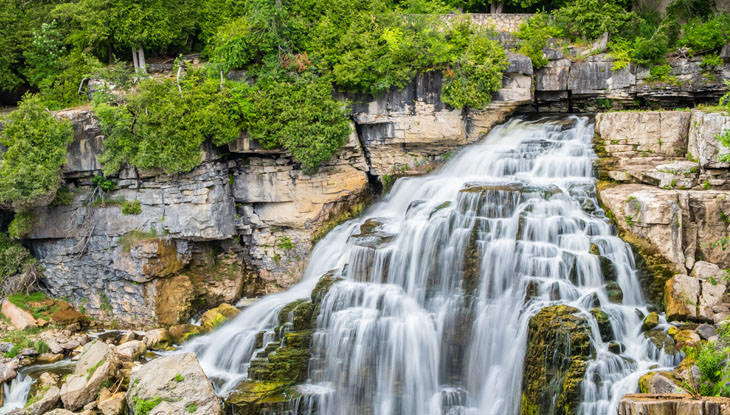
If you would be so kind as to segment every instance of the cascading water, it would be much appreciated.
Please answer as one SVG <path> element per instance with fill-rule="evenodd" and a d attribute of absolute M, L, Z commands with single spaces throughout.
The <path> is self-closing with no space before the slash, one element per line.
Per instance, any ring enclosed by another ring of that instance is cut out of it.
<path fill-rule="evenodd" d="M 0 407 L 0 414 L 7 414 L 18 408 L 23 408 L 27 400 L 28 392 L 29 394 L 33 381 L 33 380 L 29 375 L 23 374 L 19 374 L 15 379 L 3 385 L 4 403 L 2 407 Z"/>
<path fill-rule="evenodd" d="M 309 398 L 297 401 L 293 413 L 401 415 L 432 414 L 518 414 L 529 318 L 548 305 L 563 304 L 575 307 L 589 322 L 595 356 L 587 368 L 579 410 L 580 414 L 613 414 L 621 395 L 635 391 L 638 376 L 652 368 L 677 364 L 671 357 L 657 351 L 641 333 L 638 311 L 646 312 L 630 249 L 615 234 L 596 202 L 592 170 L 592 122 L 584 117 L 527 121 L 518 118 L 494 129 L 483 142 L 464 149 L 437 172 L 426 176 L 398 180 L 389 195 L 359 218 L 339 226 L 316 246 L 302 282 L 286 292 L 266 297 L 214 333 L 191 341 L 186 348 L 197 352 L 206 373 L 218 382 L 220 393 L 226 393 L 245 377 L 259 330 L 271 330 L 277 323 L 277 313 L 285 304 L 308 295 L 321 275 L 331 270 L 343 280 L 333 285 L 322 303 L 313 340 L 308 384 L 299 388 Z M 606 313 L 621 351 L 609 348 L 590 309 L 599 306 Z M 604 275 L 598 254 L 610 261 L 613 275 Z M 611 298 L 608 288 L 622 290 L 624 299 Z"/>

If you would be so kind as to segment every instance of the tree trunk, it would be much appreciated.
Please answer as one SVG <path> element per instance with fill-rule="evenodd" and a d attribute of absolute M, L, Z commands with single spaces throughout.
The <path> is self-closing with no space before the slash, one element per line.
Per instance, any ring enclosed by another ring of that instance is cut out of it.
<path fill-rule="evenodd" d="M 146 66 L 144 52 L 143 46 L 138 49 L 138 58 L 139 62 L 140 70 L 142 73 L 146 73 Z"/>
<path fill-rule="evenodd" d="M 113 60 L 113 49 L 111 41 L 110 40 L 107 44 L 108 63 L 110 64 L 110 65 L 114 63 Z"/>
<path fill-rule="evenodd" d="M 498 14 L 502 13 L 503 5 L 503 3 L 499 1 L 493 0 L 490 4 L 490 13 L 493 14 Z"/>
<path fill-rule="evenodd" d="M 133 47 L 132 49 L 132 54 L 134 69 L 135 73 L 138 73 L 139 69 L 139 66 L 137 54 L 135 49 Z"/>

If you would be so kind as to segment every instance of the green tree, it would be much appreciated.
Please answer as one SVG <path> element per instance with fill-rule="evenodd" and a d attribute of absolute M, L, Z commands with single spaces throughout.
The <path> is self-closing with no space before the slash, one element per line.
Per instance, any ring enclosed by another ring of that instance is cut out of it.
<path fill-rule="evenodd" d="M 50 204 L 61 184 L 60 169 L 65 160 L 67 146 L 73 139 L 73 131 L 69 121 L 58 121 L 43 105 L 39 97 L 27 94 L 20 103 L 17 110 L 9 114 L 4 121 L 5 127 L 0 136 L 0 143 L 7 148 L 3 156 L 3 162 L 0 166 L 0 203 L 17 210 Z"/>

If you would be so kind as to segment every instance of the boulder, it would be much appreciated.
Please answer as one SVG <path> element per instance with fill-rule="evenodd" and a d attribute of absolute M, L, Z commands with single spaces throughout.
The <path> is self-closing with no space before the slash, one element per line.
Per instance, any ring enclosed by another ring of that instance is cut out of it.
<path fill-rule="evenodd" d="M 3 299 L 1 311 L 3 315 L 9 319 L 11 324 L 17 329 L 22 330 L 37 326 L 37 323 L 35 319 L 30 313 L 15 305 L 7 299 Z"/>
<path fill-rule="evenodd" d="M 689 276 L 706 280 L 711 277 L 720 280 L 723 274 L 723 272 L 718 265 L 705 261 L 696 261 Z"/>
<path fill-rule="evenodd" d="M 225 322 L 229 319 L 237 316 L 240 311 L 235 307 L 227 303 L 223 303 L 217 307 L 207 311 L 201 316 L 202 328 L 207 331 L 212 330 Z"/>
<path fill-rule="evenodd" d="M 126 394 L 123 392 L 112 393 L 106 388 L 102 390 L 96 405 L 103 415 L 120 415 L 124 412 L 126 400 Z"/>
<path fill-rule="evenodd" d="M 585 317 L 581 316 L 578 309 L 563 305 L 558 305 L 544 308 L 530 319 L 522 385 L 521 414 L 553 414 L 576 415 L 580 403 L 581 385 L 587 366 L 592 354 L 590 339 L 591 330 Z"/>
<path fill-rule="evenodd" d="M 642 330 L 645 331 L 655 328 L 658 324 L 658 314 L 655 312 L 650 312 L 646 317 L 643 322 L 642 326 Z"/>
<path fill-rule="evenodd" d="M 132 340 L 127 342 L 123 343 L 116 347 L 116 351 L 118 355 L 122 360 L 126 360 L 131 361 L 136 360 L 140 356 L 144 354 L 147 350 L 146 345 L 143 341 L 136 340 Z"/>
<path fill-rule="evenodd" d="M 159 328 L 157 329 L 150 330 L 145 333 L 142 341 L 143 341 L 147 348 L 154 350 L 166 349 L 170 346 L 171 342 L 171 338 L 168 330 L 164 328 Z"/>
<path fill-rule="evenodd" d="M 29 405 L 26 409 L 28 414 L 34 415 L 38 415 L 45 414 L 56 406 L 60 398 L 60 389 L 56 386 L 51 386 L 44 391 L 38 393 L 42 393 L 42 396 L 33 403 Z"/>
<path fill-rule="evenodd" d="M 696 332 L 702 339 L 707 340 L 717 335 L 717 331 L 716 330 L 713 326 L 707 324 L 703 324 L 699 326 L 698 326 L 696 330 Z"/>
<path fill-rule="evenodd" d="M 185 342 L 189 338 L 202 333 L 202 328 L 199 326 L 191 324 L 179 324 L 181 325 L 176 325 L 169 328 L 169 332 L 173 342 L 176 344 L 180 344 Z"/>
<path fill-rule="evenodd" d="M 721 157 L 730 154 L 730 149 L 721 144 L 717 138 L 722 133 L 730 128 L 730 116 L 719 113 L 707 113 L 696 110 L 692 110 L 689 132 L 688 151 L 691 155 L 693 159 L 698 161 L 700 166 L 704 169 L 725 168 L 730 167 L 730 163 L 719 160 Z"/>
<path fill-rule="evenodd" d="M 666 316 L 668 320 L 675 320 L 696 319 L 698 316 L 698 299 L 700 294 L 701 284 L 702 280 L 685 275 L 676 275 L 666 282 L 665 297 Z"/>
<path fill-rule="evenodd" d="M 6 362 L 0 362 L 0 384 L 13 379 L 17 376 L 17 372 L 18 364 L 17 360 L 13 360 Z"/>
<path fill-rule="evenodd" d="M 119 365 L 119 361 L 112 347 L 100 341 L 96 340 L 84 346 L 81 352 L 74 372 L 67 378 L 60 391 L 62 401 L 66 409 L 76 410 L 95 400 L 102 384 L 115 376 Z"/>
<path fill-rule="evenodd" d="M 139 402 L 148 402 L 152 407 L 149 414 L 170 415 L 175 415 L 187 413 L 197 415 L 222 415 L 221 403 L 216 395 L 212 385 L 201 368 L 197 359 L 193 353 L 186 353 L 167 356 L 156 359 L 140 367 L 130 378 L 130 385 L 127 394 L 127 403 L 130 411 L 134 411 L 135 405 Z"/>
<path fill-rule="evenodd" d="M 44 414 L 47 415 L 77 415 L 72 412 L 68 410 L 59 408 L 58 408 Z"/>
<path fill-rule="evenodd" d="M 682 388 L 678 386 L 674 380 L 671 372 L 650 372 L 639 379 L 639 388 L 642 393 L 662 394 L 673 393 L 686 393 Z"/>

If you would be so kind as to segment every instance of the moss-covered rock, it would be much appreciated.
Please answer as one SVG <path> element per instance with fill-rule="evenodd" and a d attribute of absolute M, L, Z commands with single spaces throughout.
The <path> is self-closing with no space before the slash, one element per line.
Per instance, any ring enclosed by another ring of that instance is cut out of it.
<path fill-rule="evenodd" d="M 563 305 L 547 306 L 530 319 L 527 348 L 525 359 L 522 384 L 521 411 L 522 415 L 576 415 L 580 400 L 581 385 L 592 351 L 590 340 L 590 329 L 585 317 L 578 315 L 579 309 Z"/>
<path fill-rule="evenodd" d="M 665 353 L 672 354 L 678 353 L 679 351 L 673 338 L 661 329 L 652 329 L 644 332 L 644 336 L 650 340 L 659 350 L 663 350 Z"/>
<path fill-rule="evenodd" d="M 271 413 L 282 413 L 288 409 L 290 401 L 299 396 L 298 392 L 288 383 L 284 382 L 262 382 L 248 381 L 239 385 L 238 389 L 227 397 L 224 403 L 225 414 L 235 415 L 257 415 Z"/>
<path fill-rule="evenodd" d="M 590 310 L 591 313 L 596 320 L 602 340 L 603 342 L 608 342 L 615 338 L 608 314 L 599 308 L 595 307 Z"/>
<path fill-rule="evenodd" d="M 229 304 L 223 303 L 217 307 L 207 311 L 201 316 L 202 328 L 207 331 L 214 329 L 228 320 L 236 316 L 240 313 L 240 310 Z"/>
<path fill-rule="evenodd" d="M 646 331 L 655 328 L 658 324 L 658 314 L 655 312 L 650 312 L 646 317 L 643 322 L 642 325 L 642 331 Z"/>

